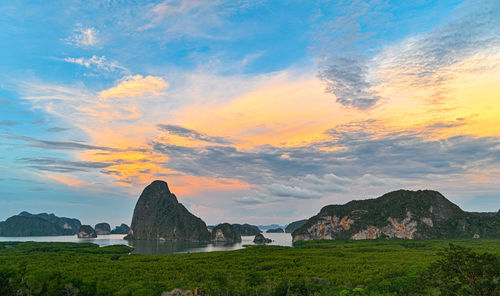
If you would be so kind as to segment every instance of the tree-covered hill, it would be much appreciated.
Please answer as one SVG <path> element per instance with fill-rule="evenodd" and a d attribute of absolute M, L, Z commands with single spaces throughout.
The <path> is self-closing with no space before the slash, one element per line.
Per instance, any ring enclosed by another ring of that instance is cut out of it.
<path fill-rule="evenodd" d="M 323 207 L 317 215 L 312 217 L 301 227 L 292 233 L 294 241 L 321 239 L 372 239 L 384 237 L 411 239 L 454 238 L 500 238 L 500 215 L 481 215 L 474 213 L 469 213 L 462 210 L 438 192 L 429 190 L 410 191 L 406 190 L 398 190 L 384 195 L 376 199 L 354 200 L 342 205 L 331 205 Z"/>

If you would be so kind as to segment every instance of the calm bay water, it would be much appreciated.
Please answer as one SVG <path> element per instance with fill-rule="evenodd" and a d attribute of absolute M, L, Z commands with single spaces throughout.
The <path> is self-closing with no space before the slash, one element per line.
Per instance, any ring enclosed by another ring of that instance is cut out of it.
<path fill-rule="evenodd" d="M 133 253 L 142 254 L 169 254 L 218 251 L 224 251 L 240 249 L 244 248 L 244 245 L 253 245 L 254 236 L 242 236 L 242 242 L 233 244 L 213 243 L 198 243 L 176 242 L 146 241 L 130 241 L 123 240 L 124 235 L 101 235 L 96 238 L 92 238 L 80 239 L 76 236 L 54 236 L 32 237 L 0 237 L 0 241 L 24 241 L 47 242 L 66 242 L 89 243 L 94 243 L 100 246 L 105 246 L 122 244 L 130 246 L 134 248 Z M 292 239 L 291 234 L 285 233 L 264 233 L 264 236 L 274 241 L 269 245 L 292 246 Z"/>

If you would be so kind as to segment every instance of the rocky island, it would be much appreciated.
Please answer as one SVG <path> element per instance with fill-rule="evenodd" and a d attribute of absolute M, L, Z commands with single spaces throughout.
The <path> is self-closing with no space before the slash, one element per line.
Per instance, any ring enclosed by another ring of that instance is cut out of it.
<path fill-rule="evenodd" d="M 125 224 L 121 224 L 120 226 L 116 226 L 111 232 L 111 234 L 128 234 L 130 230 L 130 228 L 129 226 Z"/>
<path fill-rule="evenodd" d="M 109 224 L 107 223 L 99 223 L 95 225 L 95 230 L 97 234 L 98 235 L 109 235 L 111 232 L 111 228 Z"/>
<path fill-rule="evenodd" d="M 155 240 L 178 241 L 207 242 L 211 240 L 210 234 L 204 221 L 192 214 L 179 202 L 174 194 L 170 192 L 169 188 L 166 182 L 157 180 L 153 182 L 144 189 L 137 202 L 134 210 L 130 232 L 125 238 L 129 240 Z"/>
<path fill-rule="evenodd" d="M 253 236 L 261 233 L 262 232 L 257 226 L 248 224 L 231 224 L 235 232 L 242 236 Z"/>
<path fill-rule="evenodd" d="M 272 241 L 271 239 L 264 237 L 264 235 L 260 233 L 256 235 L 253 241 L 254 243 L 258 244 L 262 244 L 271 243 Z"/>
<path fill-rule="evenodd" d="M 215 242 L 225 242 L 230 243 L 241 242 L 241 237 L 234 229 L 230 224 L 226 223 L 222 223 L 214 227 L 211 233 L 211 240 Z"/>
<path fill-rule="evenodd" d="M 97 234 L 95 230 L 89 225 L 82 225 L 79 230 L 77 234 L 78 238 L 96 238 L 97 236 Z"/>
<path fill-rule="evenodd" d="M 333 205 L 325 206 L 317 215 L 312 217 L 301 227 L 292 233 L 294 242 L 301 240 L 346 240 L 351 239 L 355 240 L 383 238 L 414 239 L 459 238 L 491 238 L 500 237 L 500 215 L 480 215 L 463 211 L 437 191 L 427 190 L 410 191 L 406 190 L 398 190 L 384 195 L 376 199 L 354 200 L 344 205 Z"/>
<path fill-rule="evenodd" d="M 42 213 L 38 214 L 33 214 L 26 212 L 21 212 L 20 214 L 10 217 L 5 221 L 0 223 L 0 236 L 20 237 L 21 236 L 51 236 L 72 235 L 76 234 L 81 225 L 80 221 L 77 219 L 62 217 L 58 217 L 53 214 Z"/>

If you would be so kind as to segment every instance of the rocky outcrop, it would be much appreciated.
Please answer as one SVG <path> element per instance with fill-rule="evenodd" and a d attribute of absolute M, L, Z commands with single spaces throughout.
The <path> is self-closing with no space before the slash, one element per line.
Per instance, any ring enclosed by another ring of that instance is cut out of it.
<path fill-rule="evenodd" d="M 399 190 L 384 195 L 376 199 L 360 200 L 352 201 L 344 205 L 332 205 L 324 207 L 319 214 L 311 218 L 301 227 L 292 233 L 293 241 L 305 240 L 360 239 L 394 238 L 405 239 L 460 238 L 471 238 L 475 236 L 495 238 L 500 236 L 500 217 L 493 215 L 479 215 L 462 211 L 459 207 L 452 203 L 438 192 L 429 190 L 415 191 Z"/>
<path fill-rule="evenodd" d="M 268 233 L 284 233 L 284 230 L 281 228 L 272 228 L 274 229 L 269 229 L 265 232 Z"/>
<path fill-rule="evenodd" d="M 155 240 L 178 241 L 210 241 L 210 234 L 205 223 L 199 218 L 190 213 L 177 199 L 175 195 L 171 193 L 166 182 L 162 181 L 154 181 L 144 189 L 138 200 L 134 210 L 130 232 L 125 238 L 129 240 Z"/>
<path fill-rule="evenodd" d="M 253 241 L 254 243 L 258 244 L 262 244 L 271 243 L 272 241 L 271 239 L 264 237 L 264 235 L 260 233 L 256 235 Z"/>
<path fill-rule="evenodd" d="M 334 215 L 335 216 L 325 216 L 319 217 L 316 223 L 315 223 L 309 228 L 307 233 L 303 233 L 300 237 L 300 239 L 295 239 L 295 236 L 293 241 L 300 240 L 328 239 L 327 240 L 337 239 L 337 234 L 345 230 L 349 230 L 351 225 L 355 222 L 347 216 L 340 218 Z"/>
<path fill-rule="evenodd" d="M 389 238 L 412 239 L 414 238 L 414 235 L 417 230 L 418 223 L 416 221 L 412 220 L 412 216 L 410 212 L 407 212 L 407 217 L 400 221 L 391 217 L 387 218 L 390 224 L 386 226 L 379 229 L 378 227 L 374 226 L 369 226 L 365 229 L 353 235 L 352 235 L 351 239 L 357 240 L 368 239 L 376 239 L 383 236 Z M 432 225 L 432 220 L 428 221 L 426 220 L 425 224 Z"/>
<path fill-rule="evenodd" d="M 107 235 L 111 234 L 111 228 L 109 224 L 107 223 L 99 223 L 95 225 L 95 230 L 98 236 L 99 235 Z"/>
<path fill-rule="evenodd" d="M 129 226 L 125 224 L 121 224 L 120 226 L 116 226 L 111 232 L 111 234 L 128 234 L 130 230 L 130 228 Z"/>
<path fill-rule="evenodd" d="M 223 223 L 218 225 L 214 227 L 211 233 L 211 240 L 215 242 L 223 242 L 230 243 L 241 242 L 241 236 L 237 233 L 235 231 L 231 225 L 227 223 Z"/>
<path fill-rule="evenodd" d="M 304 220 L 295 221 L 291 223 L 286 226 L 285 231 L 287 233 L 292 233 L 297 229 L 298 229 L 307 222 L 307 219 L 302 219 Z"/>
<path fill-rule="evenodd" d="M 78 231 L 77 235 L 79 239 L 80 238 L 96 238 L 97 236 L 97 234 L 95 230 L 89 225 L 82 225 Z"/>
<path fill-rule="evenodd" d="M 251 236 L 256 235 L 262 232 L 257 226 L 248 224 L 242 224 L 244 225 L 238 224 L 231 224 L 235 232 L 241 236 Z"/>

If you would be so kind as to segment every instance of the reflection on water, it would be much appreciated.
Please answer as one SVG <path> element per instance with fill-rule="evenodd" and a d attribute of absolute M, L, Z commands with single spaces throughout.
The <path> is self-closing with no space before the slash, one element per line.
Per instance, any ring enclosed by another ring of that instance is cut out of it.
<path fill-rule="evenodd" d="M 244 248 L 244 245 L 254 245 L 253 240 L 254 236 L 243 236 L 241 243 L 228 244 L 226 243 L 204 243 L 182 242 L 152 241 L 141 240 L 141 241 L 130 241 L 123 240 L 124 235 L 101 235 L 96 238 L 91 238 L 79 239 L 75 236 L 54 236 L 32 237 L 0 237 L 0 241 L 24 241 L 47 242 L 65 242 L 94 243 L 100 246 L 105 246 L 121 244 L 130 246 L 134 248 L 133 253 L 140 254 L 167 254 L 186 253 L 201 252 L 224 251 L 240 249 Z M 274 241 L 269 245 L 292 246 L 292 238 L 290 234 L 282 233 L 264 233 L 264 236 Z"/>

